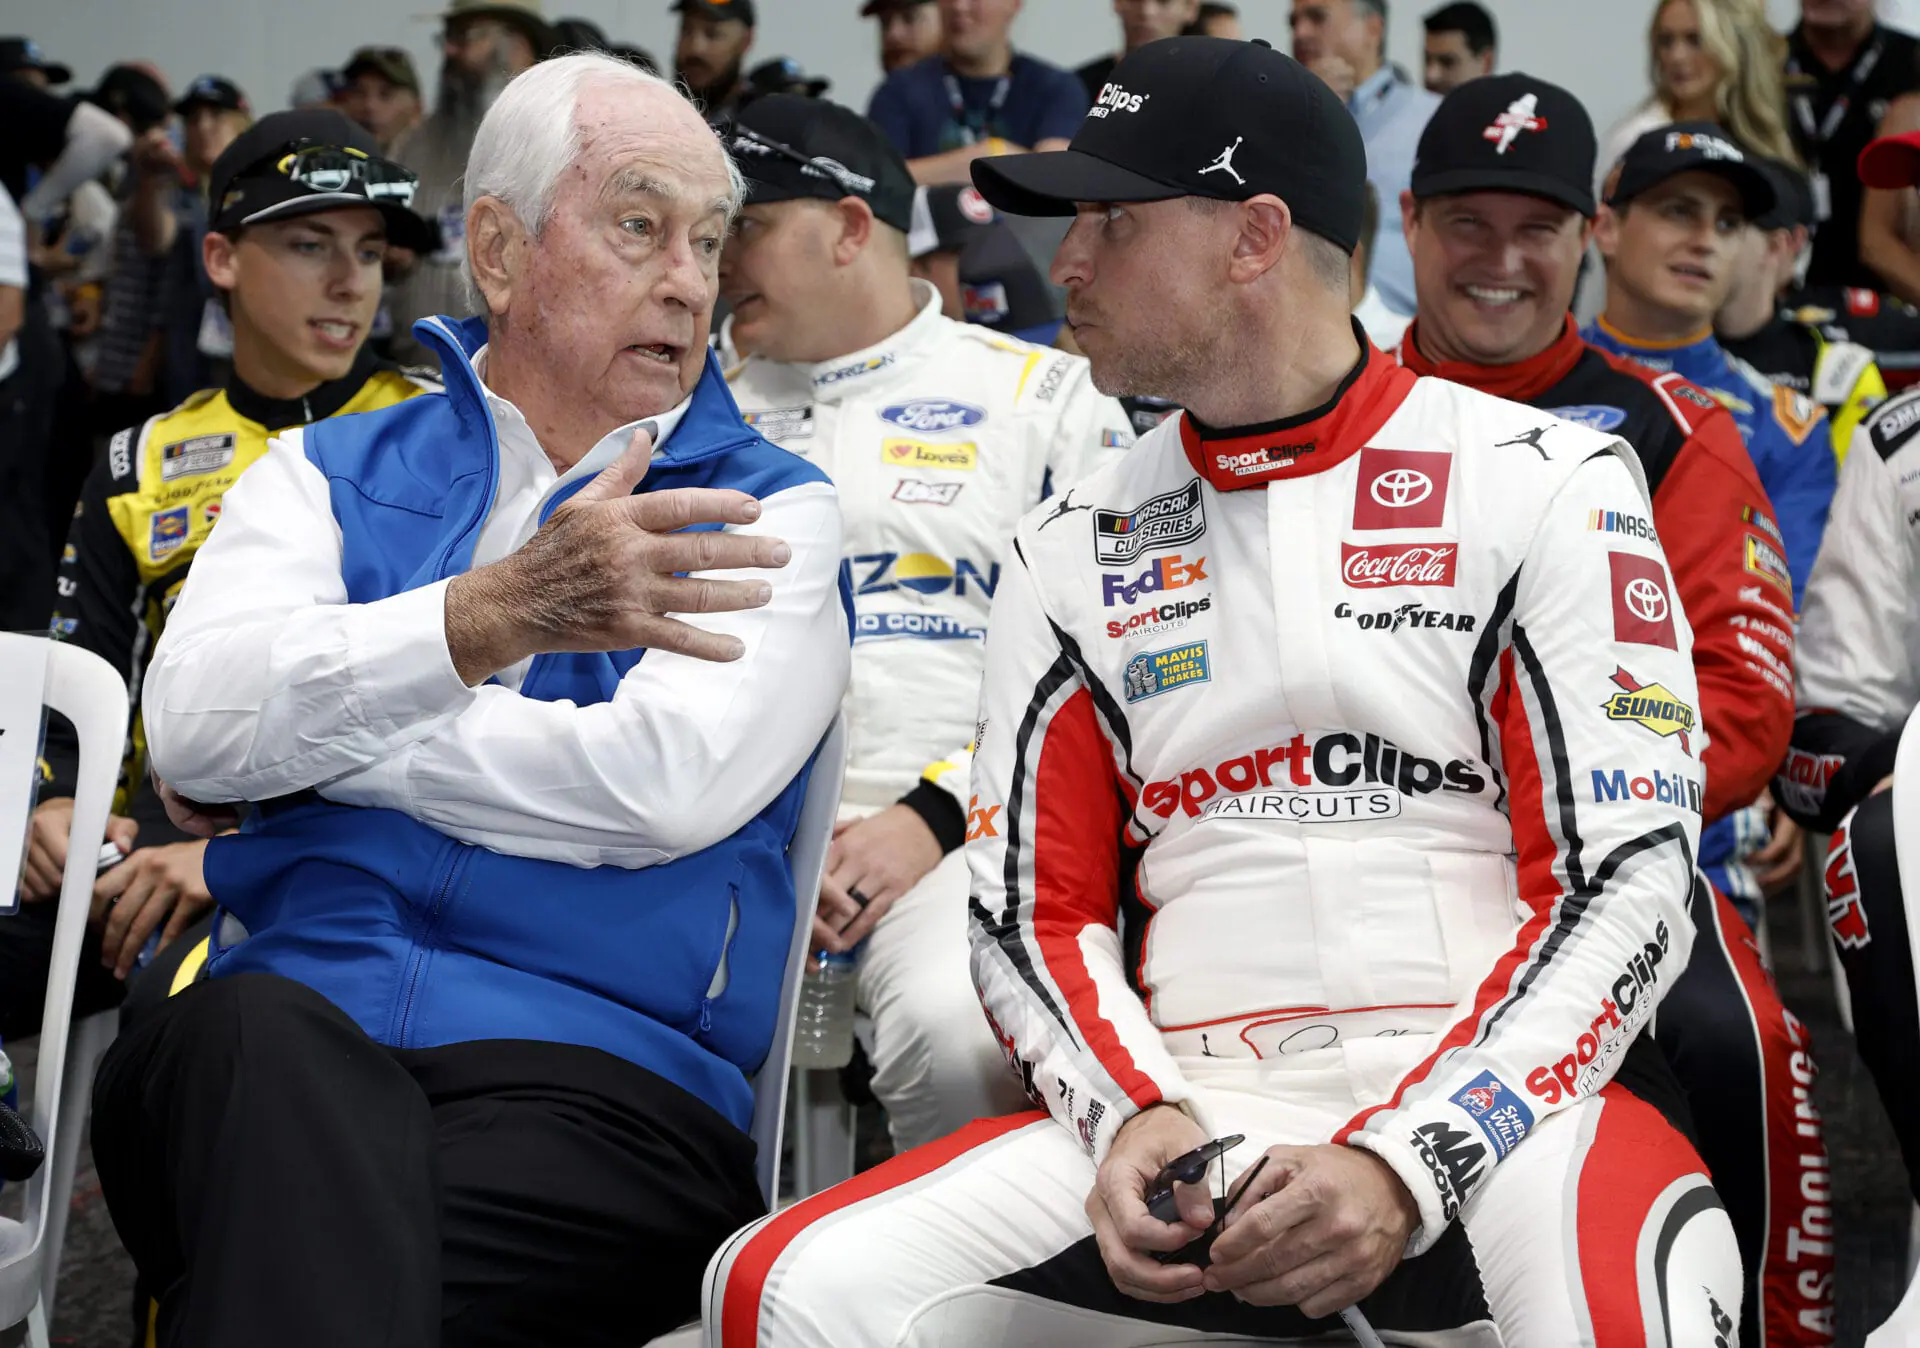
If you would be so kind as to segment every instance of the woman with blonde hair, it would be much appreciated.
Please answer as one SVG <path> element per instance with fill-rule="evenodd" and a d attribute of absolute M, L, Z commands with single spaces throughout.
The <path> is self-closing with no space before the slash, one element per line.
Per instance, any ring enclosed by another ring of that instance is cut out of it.
<path fill-rule="evenodd" d="M 1763 0 L 1663 0 L 1655 9 L 1648 33 L 1651 98 L 1614 127 L 1602 141 L 1597 161 L 1598 189 L 1626 149 L 1644 132 L 1676 121 L 1699 120 L 1718 122 L 1742 147 L 1766 157 L 1802 167 L 1786 125 L 1783 74 L 1785 42 L 1769 25 Z"/>

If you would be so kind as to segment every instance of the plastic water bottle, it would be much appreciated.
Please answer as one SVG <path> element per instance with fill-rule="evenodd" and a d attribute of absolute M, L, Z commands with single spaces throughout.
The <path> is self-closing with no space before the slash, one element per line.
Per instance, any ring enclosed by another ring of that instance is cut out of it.
<path fill-rule="evenodd" d="M 800 995 L 793 1039 L 793 1066 L 805 1069 L 838 1069 L 851 1060 L 857 975 L 855 951 L 837 954 L 820 950 L 809 959 Z"/>

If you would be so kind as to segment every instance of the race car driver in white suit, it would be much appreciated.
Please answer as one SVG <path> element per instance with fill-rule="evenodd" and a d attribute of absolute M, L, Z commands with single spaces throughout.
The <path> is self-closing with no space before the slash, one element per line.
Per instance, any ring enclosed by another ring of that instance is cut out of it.
<path fill-rule="evenodd" d="M 1091 386 L 1086 360 L 945 318 L 933 287 L 910 278 L 907 242 L 914 186 L 904 162 L 876 126 L 843 106 L 798 96 L 769 95 L 741 112 L 730 145 L 749 182 L 749 205 L 722 258 L 721 287 L 733 310 L 723 343 L 751 355 L 728 376 L 744 415 L 767 437 L 827 469 L 847 504 L 847 562 L 856 605 L 855 673 L 847 704 L 850 758 L 841 825 L 829 855 L 815 939 L 828 950 L 859 949 L 859 995 L 873 1022 L 874 1087 L 901 1151 L 941 1137 L 975 1118 L 1021 1107 L 1021 1085 L 987 1031 L 968 972 L 967 871 L 962 844 L 970 829 L 968 771 L 988 609 L 1021 514 L 1133 443 L 1125 411 Z"/>
<path fill-rule="evenodd" d="M 1286 1342 L 1330 1331 L 1354 1307 L 1389 1344 L 1720 1346 L 1735 1340 L 1741 1295 L 1738 1250 L 1657 1050 L 1640 1033 L 1688 954 L 1702 773 L 1690 633 L 1654 531 L 1615 532 L 1594 522 L 1651 509 L 1630 447 L 1606 435 L 1394 365 L 1350 324 L 1343 276 L 1360 220 L 1365 150 L 1345 108 L 1299 64 L 1258 44 L 1181 37 L 1130 53 L 1067 152 L 981 161 L 975 182 L 1001 210 L 1076 214 L 1052 269 L 1101 389 L 1163 395 L 1188 410 L 1022 523 L 994 605 L 973 780 L 973 972 L 998 1034 L 1044 1112 L 975 1124 L 747 1228 L 723 1249 L 709 1282 L 708 1341 L 738 1348 Z M 1161 1167 L 1212 1140 L 1226 1173 L 1177 1188 L 1166 1220 L 1145 1205 Z M 1196 609 L 1135 628 L 1140 578 L 1178 570 Z M 1207 169 L 1239 137 L 1232 177 Z"/>

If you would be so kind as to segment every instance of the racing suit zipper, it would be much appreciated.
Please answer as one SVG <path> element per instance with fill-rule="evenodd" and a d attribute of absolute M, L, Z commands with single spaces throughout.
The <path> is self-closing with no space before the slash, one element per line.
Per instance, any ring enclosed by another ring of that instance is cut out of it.
<path fill-rule="evenodd" d="M 730 957 L 731 947 L 736 935 L 740 918 L 737 886 L 730 884 L 728 917 L 718 961 L 700 1005 L 698 1034 L 706 1034 L 712 1030 L 712 1002 L 724 993 L 730 980 Z"/>
<path fill-rule="evenodd" d="M 416 993 L 424 975 L 440 920 L 447 908 L 455 883 L 462 877 L 472 850 L 453 842 L 451 855 L 433 892 L 433 898 L 410 950 L 397 1032 L 394 1037 L 396 1047 L 408 1047 Z"/>

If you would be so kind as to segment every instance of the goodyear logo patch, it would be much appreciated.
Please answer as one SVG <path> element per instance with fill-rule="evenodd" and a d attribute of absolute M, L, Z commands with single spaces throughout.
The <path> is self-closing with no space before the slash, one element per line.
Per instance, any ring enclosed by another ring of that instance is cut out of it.
<path fill-rule="evenodd" d="M 158 562 L 178 550 L 186 541 L 190 527 L 189 507 L 180 506 L 155 513 L 150 519 L 149 552 L 151 560 Z"/>
<path fill-rule="evenodd" d="M 1207 642 L 1202 640 L 1156 651 L 1139 653 L 1129 661 L 1125 670 L 1126 699 L 1130 704 L 1190 684 L 1209 682 L 1210 678 Z"/>
<path fill-rule="evenodd" d="M 898 467 L 920 469 L 934 468 L 973 472 L 977 465 L 977 444 L 970 442 L 936 443 L 906 439 L 889 439 L 883 442 L 883 461 Z"/>

